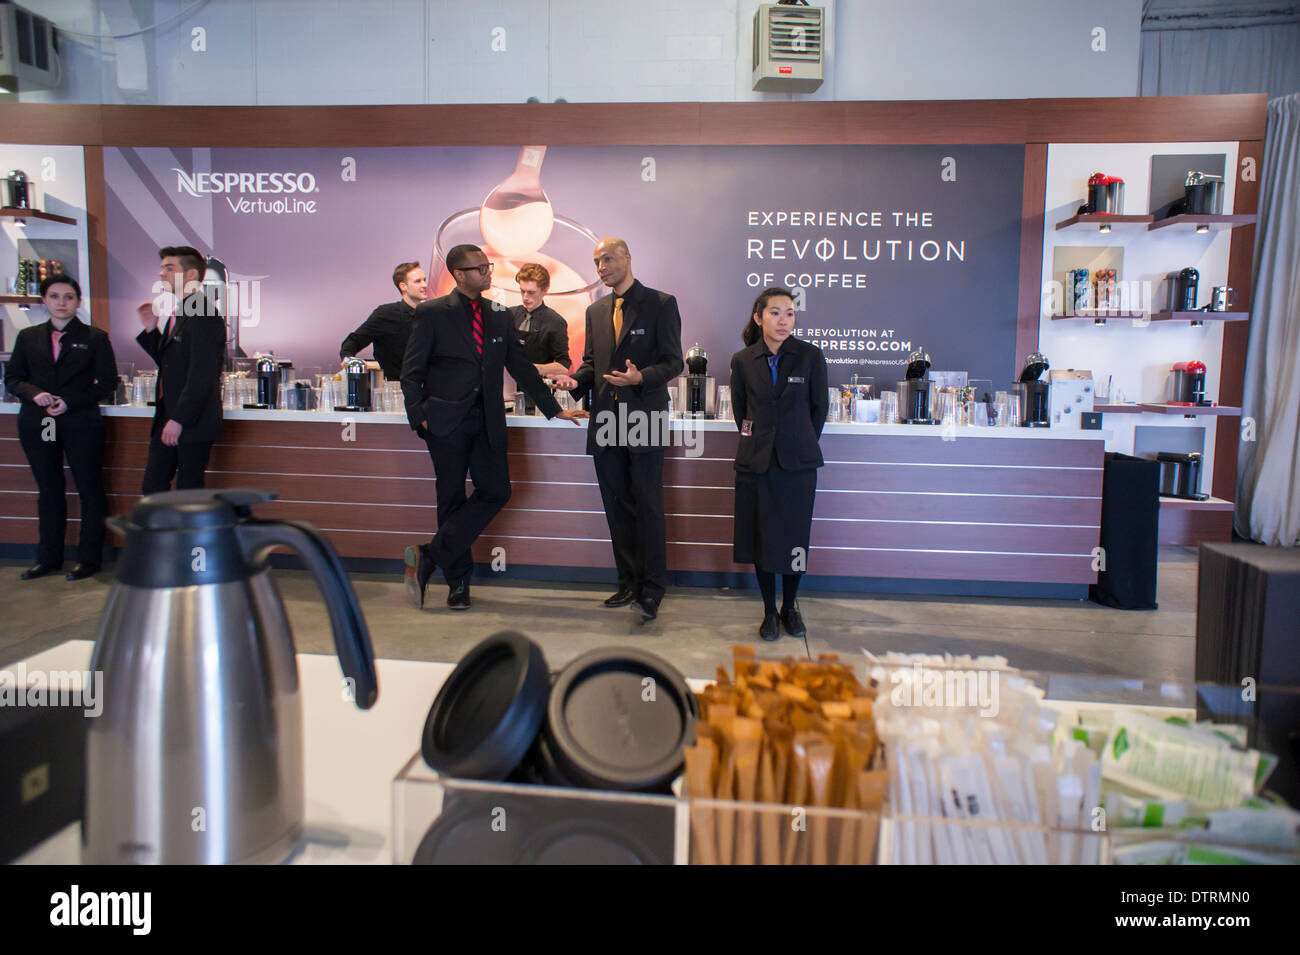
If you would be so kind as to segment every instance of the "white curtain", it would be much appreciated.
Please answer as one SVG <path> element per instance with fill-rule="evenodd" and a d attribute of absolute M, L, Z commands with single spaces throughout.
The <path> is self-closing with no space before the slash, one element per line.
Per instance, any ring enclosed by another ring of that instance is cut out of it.
<path fill-rule="evenodd" d="M 1270 101 L 1262 170 L 1251 302 L 1251 320 L 1243 400 L 1243 438 L 1248 438 L 1253 420 L 1255 440 L 1243 440 L 1240 446 L 1235 521 L 1238 533 L 1269 545 L 1291 546 L 1300 541 L 1300 490 L 1297 486 L 1300 469 L 1300 93 Z"/>

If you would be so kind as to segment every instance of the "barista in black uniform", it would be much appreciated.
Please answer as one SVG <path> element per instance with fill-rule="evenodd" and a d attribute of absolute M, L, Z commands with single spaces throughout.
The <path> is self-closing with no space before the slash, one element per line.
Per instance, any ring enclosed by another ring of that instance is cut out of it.
<path fill-rule="evenodd" d="M 403 361 L 416 307 L 428 299 L 428 283 L 426 275 L 417 262 L 404 262 L 395 267 L 392 278 L 401 296 L 397 302 L 384 304 L 375 308 L 363 324 L 345 338 L 340 347 L 340 358 L 346 360 L 373 343 L 374 358 L 380 366 L 386 380 L 393 381 L 400 380 Z"/>
<path fill-rule="evenodd" d="M 66 517 L 66 505 L 63 463 L 66 456 L 80 497 L 81 517 L 76 567 L 65 578 L 74 581 L 96 574 L 102 563 L 106 501 L 101 474 L 106 432 L 97 403 L 114 395 L 117 381 L 115 358 L 108 335 L 76 318 L 82 294 L 78 282 L 66 275 L 53 275 L 41 282 L 40 291 L 50 320 L 21 330 L 17 337 L 5 377 L 5 387 L 22 400 L 18 421 L 19 438 L 38 487 L 39 541 L 37 563 L 21 575 L 24 580 L 41 577 L 60 569 L 63 563 Z"/>
<path fill-rule="evenodd" d="M 226 323 L 201 287 L 205 263 L 201 254 L 190 246 L 160 248 L 160 278 L 164 289 L 175 289 L 180 301 L 163 310 L 159 306 L 167 299 L 143 303 L 137 311 L 144 327 L 136 340 L 157 365 L 155 412 L 141 493 L 146 495 L 170 490 L 174 476 L 176 490 L 203 488 L 210 452 L 220 432 L 222 419 L 221 376 L 226 344 Z M 167 311 L 165 323 L 160 331 L 161 311 Z"/>
<path fill-rule="evenodd" d="M 741 433 L 735 460 L 734 562 L 753 563 L 766 610 L 759 634 L 766 641 L 778 640 L 782 625 L 791 636 L 803 638 L 807 632 L 795 599 L 800 579 L 807 566 L 817 469 L 824 464 L 818 443 L 829 408 L 826 363 L 820 348 L 793 337 L 795 313 L 792 293 L 784 288 L 767 288 L 756 300 L 743 333 L 745 348 L 732 355 L 731 388 L 734 418 Z M 775 598 L 775 574 L 783 576 L 783 603 L 778 616 Z"/>
<path fill-rule="evenodd" d="M 544 304 L 544 298 L 549 288 L 550 277 L 548 271 L 540 264 L 528 263 L 521 268 L 515 278 L 521 294 L 522 305 L 511 308 L 512 321 L 520 336 L 529 361 L 533 363 L 540 375 L 567 375 L 571 366 L 568 343 L 567 323 L 559 313 Z"/>

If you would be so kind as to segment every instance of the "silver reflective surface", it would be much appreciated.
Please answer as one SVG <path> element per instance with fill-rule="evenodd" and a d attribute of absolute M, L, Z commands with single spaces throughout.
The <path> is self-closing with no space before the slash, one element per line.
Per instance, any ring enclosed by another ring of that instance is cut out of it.
<path fill-rule="evenodd" d="M 88 722 L 83 861 L 94 864 L 278 862 L 290 855 L 301 833 L 304 806 L 302 708 L 294 646 L 280 595 L 266 569 L 244 582 L 149 590 L 115 584 L 104 612 L 91 667 L 103 674 L 104 712 Z"/>

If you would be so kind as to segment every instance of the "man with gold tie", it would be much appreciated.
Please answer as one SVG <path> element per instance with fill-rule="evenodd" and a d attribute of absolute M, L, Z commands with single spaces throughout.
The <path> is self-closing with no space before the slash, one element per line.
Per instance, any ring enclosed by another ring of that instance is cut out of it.
<path fill-rule="evenodd" d="M 572 377 L 557 376 L 556 383 L 581 397 L 592 391 L 586 452 L 592 454 L 612 543 L 619 582 L 617 592 L 604 602 L 609 608 L 632 604 L 645 620 L 655 619 L 667 585 L 666 532 L 663 498 L 663 461 L 667 442 L 668 384 L 683 371 L 678 304 L 672 295 L 644 286 L 632 276 L 629 246 L 620 238 L 605 238 L 596 245 L 593 256 L 597 273 L 611 292 L 587 308 L 584 359 Z"/>

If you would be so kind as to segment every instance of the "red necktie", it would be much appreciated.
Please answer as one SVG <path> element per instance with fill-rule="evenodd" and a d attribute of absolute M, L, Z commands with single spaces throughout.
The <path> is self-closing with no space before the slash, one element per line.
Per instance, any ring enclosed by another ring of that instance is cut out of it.
<path fill-rule="evenodd" d="M 473 334 L 478 355 L 481 356 L 483 352 L 483 333 L 482 316 L 480 303 L 477 299 L 471 302 L 473 315 Z"/>
<path fill-rule="evenodd" d="M 57 361 L 59 357 L 61 349 L 60 340 L 65 333 L 64 331 L 52 330 L 51 334 L 53 359 Z"/>

